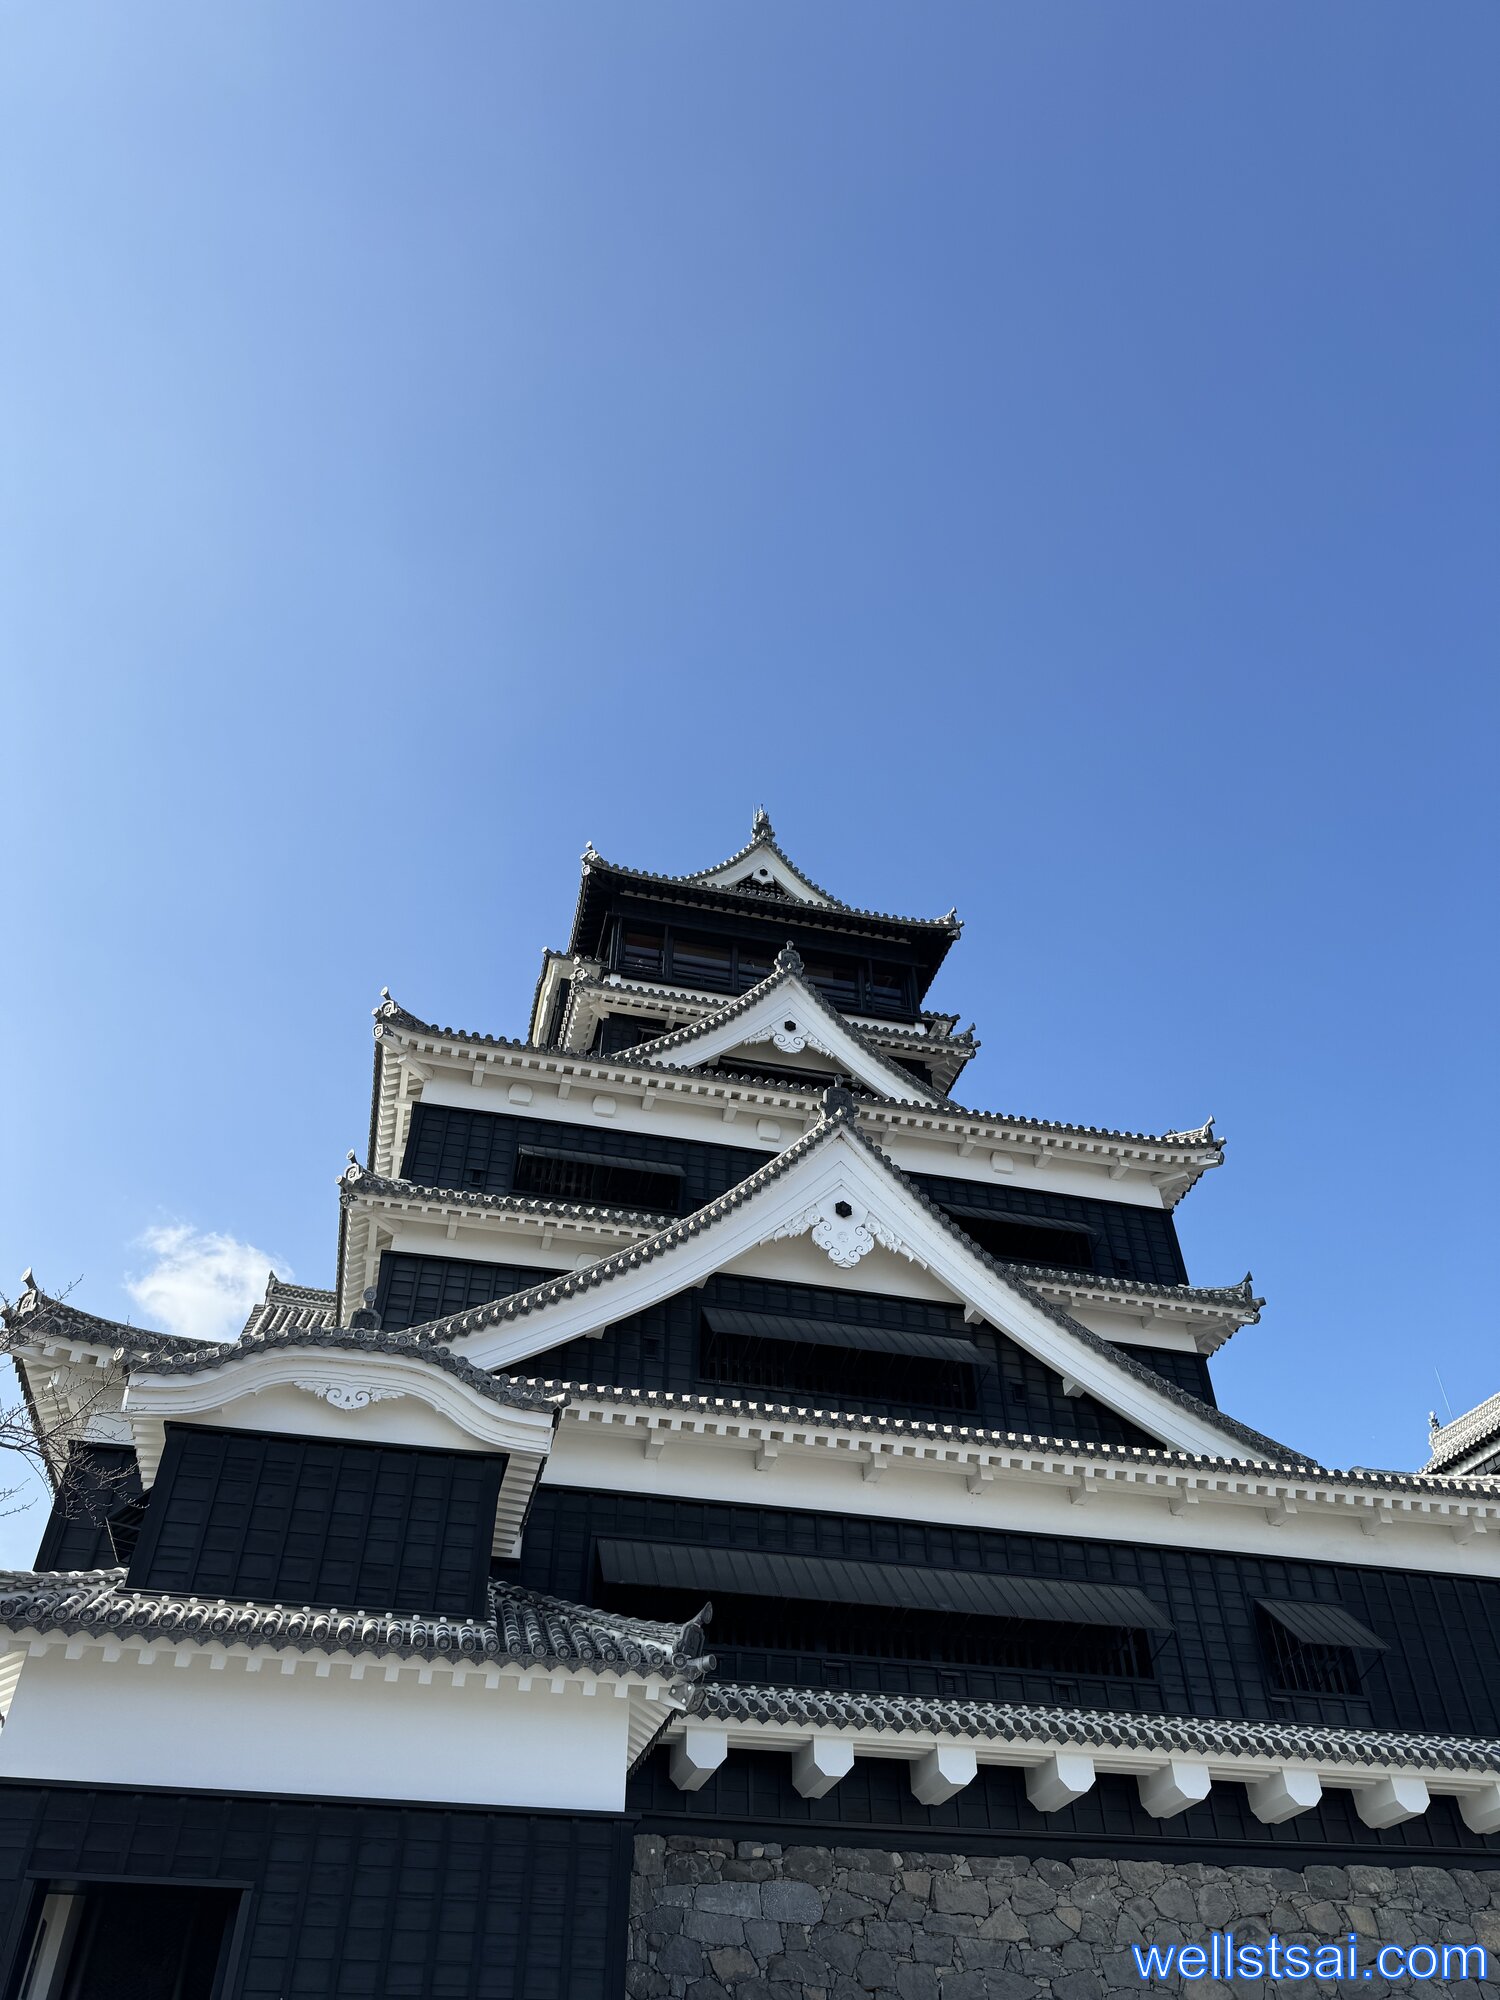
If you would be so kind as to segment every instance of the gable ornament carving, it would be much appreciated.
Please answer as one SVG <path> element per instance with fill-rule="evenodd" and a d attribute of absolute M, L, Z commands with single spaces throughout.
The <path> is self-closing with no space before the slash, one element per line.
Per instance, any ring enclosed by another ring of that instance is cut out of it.
<path fill-rule="evenodd" d="M 773 1241 L 810 1234 L 814 1244 L 839 1268 L 853 1269 L 877 1244 L 914 1262 L 922 1262 L 908 1245 L 864 1204 L 840 1195 L 827 1196 L 786 1219 L 767 1240 Z"/>
<path fill-rule="evenodd" d="M 798 1054 L 810 1047 L 817 1052 L 831 1057 L 833 1053 L 824 1040 L 820 1039 L 811 1028 L 799 1019 L 788 1013 L 748 1041 L 748 1045 L 769 1040 L 781 1053 Z"/>
<path fill-rule="evenodd" d="M 404 1392 L 398 1389 L 361 1384 L 349 1384 L 326 1380 L 299 1379 L 294 1386 L 323 1400 L 336 1410 L 356 1412 L 378 1403 L 399 1398 Z"/>

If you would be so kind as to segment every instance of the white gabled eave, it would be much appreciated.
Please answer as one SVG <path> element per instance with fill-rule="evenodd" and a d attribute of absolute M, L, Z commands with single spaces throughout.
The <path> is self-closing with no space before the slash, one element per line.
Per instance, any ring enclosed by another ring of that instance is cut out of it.
<path fill-rule="evenodd" d="M 937 1092 L 888 1058 L 848 1024 L 803 975 L 801 957 L 788 947 L 778 954 L 776 968 L 761 984 L 689 1027 L 644 1044 L 624 1056 L 639 1055 L 654 1065 L 694 1072 L 728 1054 L 769 1044 L 775 1053 L 797 1055 L 807 1048 L 827 1057 L 874 1095 L 927 1105 L 937 1101 Z"/>
<path fill-rule="evenodd" d="M 530 1310 L 518 1310 L 514 1298 L 417 1330 L 450 1343 L 476 1365 L 504 1369 L 571 1340 L 602 1331 L 605 1325 L 700 1284 L 749 1250 L 785 1237 L 862 1228 L 885 1249 L 925 1267 L 966 1307 L 1119 1415 L 1174 1448 L 1215 1456 L 1246 1443 L 1237 1428 L 1216 1423 L 1210 1408 L 1179 1398 L 1110 1352 L 1107 1344 L 1005 1279 L 979 1252 L 928 1208 L 872 1143 L 857 1136 L 844 1113 L 807 1136 L 748 1182 L 738 1201 L 732 1192 L 699 1216 L 688 1216 L 639 1247 L 600 1261 L 601 1276 L 591 1282 L 587 1271 Z"/>

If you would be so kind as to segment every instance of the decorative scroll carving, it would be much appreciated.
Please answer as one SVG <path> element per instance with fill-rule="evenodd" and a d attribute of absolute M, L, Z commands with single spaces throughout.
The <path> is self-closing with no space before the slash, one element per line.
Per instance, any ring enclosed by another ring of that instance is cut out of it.
<path fill-rule="evenodd" d="M 912 1261 L 922 1262 L 897 1234 L 862 1205 L 845 1198 L 830 1196 L 801 1210 L 782 1223 L 767 1240 L 796 1237 L 811 1232 L 812 1241 L 840 1268 L 851 1269 L 878 1243 L 885 1248 Z"/>
<path fill-rule="evenodd" d="M 333 1408 L 350 1412 L 360 1411 L 376 1403 L 399 1398 L 404 1392 L 398 1389 L 368 1385 L 346 1384 L 325 1380 L 304 1380 L 295 1381 L 296 1387 L 325 1401 Z"/>

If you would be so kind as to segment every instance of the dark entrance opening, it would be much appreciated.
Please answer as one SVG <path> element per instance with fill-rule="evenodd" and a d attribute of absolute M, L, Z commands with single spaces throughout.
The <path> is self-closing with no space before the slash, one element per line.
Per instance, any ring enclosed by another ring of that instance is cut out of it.
<path fill-rule="evenodd" d="M 17 2000 L 219 2000 L 232 1925 L 240 1900 L 239 1890 L 117 1882 L 58 1885 L 43 1895 Z"/>

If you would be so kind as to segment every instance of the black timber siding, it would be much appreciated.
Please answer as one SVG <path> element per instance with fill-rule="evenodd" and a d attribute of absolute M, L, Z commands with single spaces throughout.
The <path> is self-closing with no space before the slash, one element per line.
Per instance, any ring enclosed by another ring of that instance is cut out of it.
<path fill-rule="evenodd" d="M 168 1424 L 165 1449 L 128 1577 L 133 1588 L 268 1602 L 469 1617 L 483 1613 L 496 1501 L 505 1461 L 502 1455 L 439 1451 Z"/>
<path fill-rule="evenodd" d="M 401 1169 L 402 1177 L 420 1185 L 503 1194 L 514 1191 L 517 1151 L 523 1147 L 566 1152 L 585 1159 L 653 1164 L 681 1176 L 679 1212 L 694 1211 L 746 1178 L 773 1157 L 772 1151 L 712 1144 L 588 1125 L 519 1118 L 502 1113 L 419 1103 L 415 1108 Z M 1090 1271 L 1098 1275 L 1173 1286 L 1188 1282 L 1171 1212 L 1032 1189 L 919 1175 L 911 1177 L 935 1204 L 981 1211 L 990 1217 L 1058 1224 L 1087 1238 Z M 1034 1254 L 1013 1261 L 1044 1261 Z"/>
<path fill-rule="evenodd" d="M 1182 1285 L 1188 1278 L 1170 1211 L 1026 1188 L 926 1175 L 910 1176 L 937 1206 L 970 1209 L 995 1218 L 1033 1219 L 1060 1224 L 1087 1234 L 1092 1250 L 1092 1271 L 1098 1275 L 1162 1285 Z M 954 1217 L 962 1228 L 964 1217 Z"/>
<path fill-rule="evenodd" d="M 975 1425 L 1099 1442 L 1148 1445 L 1158 1441 L 1087 1396 L 1066 1397 L 1060 1377 L 1006 1336 L 990 1327 L 967 1328 L 959 1306 L 810 1285 L 796 1285 L 719 1273 L 700 1290 L 691 1289 L 614 1323 L 597 1338 L 580 1338 L 517 1363 L 509 1372 L 519 1375 L 679 1393 L 724 1395 L 733 1386 L 700 1373 L 700 1322 L 704 1306 L 867 1324 L 873 1327 L 974 1338 L 976 1401 L 961 1420 Z M 908 1399 L 895 1404 L 853 1389 L 839 1392 L 836 1407 L 858 1414 L 956 1420 L 950 1404 L 926 1406 Z M 751 1385 L 745 1391 L 763 1400 L 828 1406 L 829 1398 L 774 1394 Z"/>
<path fill-rule="evenodd" d="M 770 1151 L 701 1144 L 669 1137 L 419 1103 L 415 1108 L 401 1176 L 420 1185 L 503 1194 L 513 1192 L 517 1151 L 523 1147 L 567 1152 L 582 1159 L 650 1163 L 681 1176 L 680 1213 L 695 1210 L 743 1180 L 774 1156 Z"/>
<path fill-rule="evenodd" d="M 84 1570 L 111 1566 L 128 1559 L 135 1543 L 142 1490 L 134 1448 L 75 1442 L 70 1445 L 67 1467 L 46 1522 L 34 1566 L 40 1570 Z"/>
<path fill-rule="evenodd" d="M 510 1295 L 558 1274 L 554 1269 L 388 1251 L 382 1253 L 377 1286 L 376 1311 L 382 1328 L 399 1330 Z"/>
<path fill-rule="evenodd" d="M 11 2000 L 36 1885 L 61 1878 L 219 1884 L 247 1892 L 224 2000 L 520 2000 L 615 2000 L 623 1990 L 629 1823 L 611 1818 L 276 1800 L 210 1794 L 0 1784 L 0 1931 L 6 1963 L 0 1989 Z"/>
<path fill-rule="evenodd" d="M 898 1759 L 857 1758 L 851 1771 L 821 1800 L 802 1799 L 791 1784 L 792 1758 L 786 1753 L 732 1751 L 726 1763 L 697 1792 L 683 1793 L 670 1781 L 667 1750 L 656 1750 L 632 1779 L 626 1803 L 643 1816 L 643 1826 L 672 1834 L 724 1835 L 826 1843 L 875 1835 L 885 1844 L 962 1849 L 1159 1859 L 1164 1850 L 1180 1859 L 1271 1862 L 1299 1869 L 1319 1859 L 1356 1859 L 1394 1867 L 1433 1863 L 1490 1869 L 1500 1860 L 1500 1838 L 1476 1835 L 1464 1825 L 1453 1798 L 1435 1797 L 1426 1814 L 1381 1832 L 1359 1821 L 1351 1791 L 1329 1789 L 1315 1809 L 1277 1826 L 1265 1826 L 1252 1815 L 1243 1785 L 1216 1782 L 1205 1802 L 1164 1823 L 1144 1812 L 1133 1779 L 1105 1773 L 1079 1802 L 1054 1813 L 1038 1814 L 1028 1802 L 1022 1769 L 981 1766 L 977 1778 L 943 1806 L 925 1807 L 911 1794 L 908 1767 Z"/>
<path fill-rule="evenodd" d="M 594 1544 L 602 1537 L 784 1551 L 820 1557 L 1131 1585 L 1163 1609 L 1174 1629 L 1160 1637 L 1155 1656 L 1156 1708 L 1168 1713 L 1227 1718 L 1298 1720 L 1384 1729 L 1491 1736 L 1500 1734 L 1500 1581 L 969 1529 L 930 1524 L 543 1487 L 537 1495 L 519 1564 L 505 1567 L 529 1587 L 587 1604 L 600 1597 Z M 1360 1697 L 1279 1695 L 1271 1688 L 1254 1606 L 1260 1597 L 1336 1601 L 1389 1644 L 1367 1667 Z M 746 1647 L 726 1653 L 709 1630 L 719 1679 L 829 1685 L 822 1656 Z M 918 1693 L 963 1692 L 942 1686 L 937 1669 L 882 1660 L 852 1683 Z"/>

